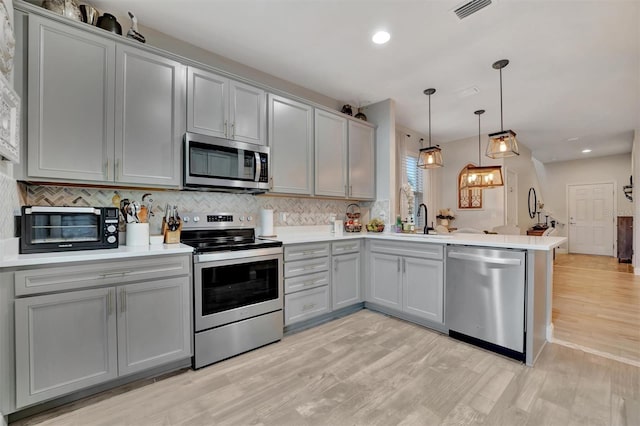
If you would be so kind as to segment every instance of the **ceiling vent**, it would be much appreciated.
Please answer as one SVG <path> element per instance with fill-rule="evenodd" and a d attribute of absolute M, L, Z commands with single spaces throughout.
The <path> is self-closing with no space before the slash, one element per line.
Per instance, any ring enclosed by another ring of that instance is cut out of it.
<path fill-rule="evenodd" d="M 454 12 L 459 19 L 461 20 L 468 17 L 473 14 L 486 7 L 492 4 L 492 0 L 471 0 L 454 10 Z"/>

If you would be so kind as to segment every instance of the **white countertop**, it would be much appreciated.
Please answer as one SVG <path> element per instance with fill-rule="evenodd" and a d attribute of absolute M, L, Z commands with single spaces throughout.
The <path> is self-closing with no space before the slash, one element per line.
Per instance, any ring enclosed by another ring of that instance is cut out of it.
<path fill-rule="evenodd" d="M 357 233 L 344 233 L 340 235 L 332 234 L 323 227 L 289 227 L 277 229 L 278 235 L 274 239 L 280 240 L 285 244 L 338 241 L 357 238 L 380 239 L 445 244 L 482 246 L 500 248 L 510 248 L 549 251 L 567 241 L 566 237 L 514 235 L 490 234 L 476 234 L 456 233 L 436 235 L 412 234 L 378 233 L 363 232 Z"/>
<path fill-rule="evenodd" d="M 187 254 L 193 252 L 193 248 L 183 244 L 163 244 L 161 245 L 135 246 L 120 245 L 117 249 L 85 250 L 47 253 L 27 254 L 4 253 L 4 256 L 0 260 L 0 269 L 5 268 L 62 263 L 78 262 L 83 261 L 96 261 L 116 259 L 126 259 L 139 257 L 165 255 L 178 254 Z"/>

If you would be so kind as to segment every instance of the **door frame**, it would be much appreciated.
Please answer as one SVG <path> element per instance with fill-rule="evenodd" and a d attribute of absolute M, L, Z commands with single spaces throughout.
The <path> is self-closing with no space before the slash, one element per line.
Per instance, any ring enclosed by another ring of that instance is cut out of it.
<path fill-rule="evenodd" d="M 617 236 L 615 224 L 615 220 L 617 216 L 617 183 L 615 179 L 610 181 L 583 182 L 581 183 L 570 183 L 566 184 L 565 200 L 566 202 L 566 215 L 565 222 L 567 225 L 567 252 L 570 253 L 570 241 L 571 237 L 570 216 L 569 187 L 574 186 L 596 185 L 605 184 L 610 184 L 613 186 L 612 209 L 612 238 L 613 244 L 610 256 L 615 257 L 617 246 Z"/>

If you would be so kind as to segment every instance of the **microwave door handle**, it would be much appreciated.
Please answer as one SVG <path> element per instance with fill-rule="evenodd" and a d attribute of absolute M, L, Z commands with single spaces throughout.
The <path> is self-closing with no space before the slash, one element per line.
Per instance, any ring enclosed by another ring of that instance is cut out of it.
<path fill-rule="evenodd" d="M 90 213 L 94 214 L 99 215 L 101 214 L 100 210 L 92 207 L 55 207 L 37 206 L 33 206 L 33 207 L 25 209 L 25 214 L 40 213 Z"/>
<path fill-rule="evenodd" d="M 254 181 L 257 182 L 260 180 L 261 170 L 261 164 L 260 155 L 258 152 L 254 152 L 255 164 L 255 170 Z"/>

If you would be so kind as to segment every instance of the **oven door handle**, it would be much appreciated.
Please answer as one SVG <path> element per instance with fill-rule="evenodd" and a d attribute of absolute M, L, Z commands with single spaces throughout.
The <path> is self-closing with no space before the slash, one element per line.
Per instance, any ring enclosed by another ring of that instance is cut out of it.
<path fill-rule="evenodd" d="M 255 169 L 254 181 L 259 183 L 261 172 L 262 165 L 261 167 L 260 153 L 258 152 L 254 152 L 254 158 L 255 164 L 254 171 Z"/>
<path fill-rule="evenodd" d="M 38 206 L 34 206 L 29 208 L 25 209 L 25 214 L 40 213 L 92 213 L 96 215 L 101 215 L 100 209 L 95 208 L 91 207 L 54 207 Z"/>

